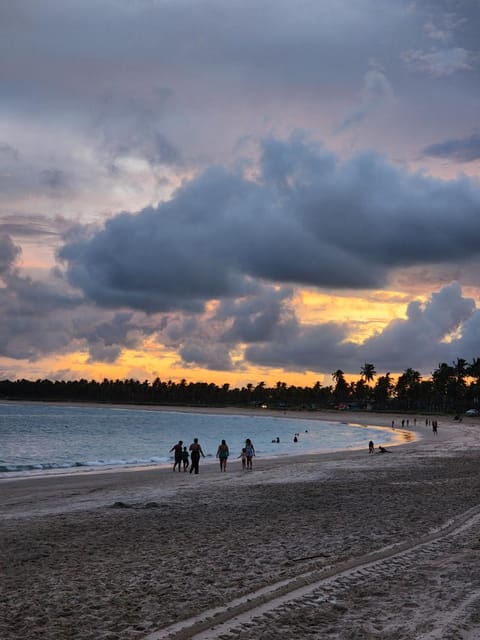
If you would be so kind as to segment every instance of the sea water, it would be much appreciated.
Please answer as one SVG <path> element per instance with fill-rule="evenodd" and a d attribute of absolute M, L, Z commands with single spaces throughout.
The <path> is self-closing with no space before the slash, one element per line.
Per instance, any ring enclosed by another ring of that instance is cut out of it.
<path fill-rule="evenodd" d="M 251 411 L 252 415 L 157 410 L 145 408 L 120 408 L 116 406 L 95 407 L 79 405 L 72 406 L 36 403 L 0 403 L 0 477 L 77 472 L 93 469 L 115 469 L 125 467 L 165 466 L 171 464 L 174 455 L 169 450 L 180 440 L 188 447 L 197 436 L 208 460 L 214 461 L 218 445 L 223 438 L 229 446 L 231 459 L 239 456 L 246 438 L 253 440 L 257 457 L 273 457 L 350 449 L 367 448 L 370 439 L 377 444 L 390 444 L 397 435 L 390 430 L 315 419 L 304 419 L 286 414 L 278 417 Z"/>

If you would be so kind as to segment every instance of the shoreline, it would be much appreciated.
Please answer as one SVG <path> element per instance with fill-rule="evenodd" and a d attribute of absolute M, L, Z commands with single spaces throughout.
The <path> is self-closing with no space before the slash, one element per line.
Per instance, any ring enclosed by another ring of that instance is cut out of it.
<path fill-rule="evenodd" d="M 400 446 L 419 437 L 413 428 L 403 427 L 392 429 L 391 424 L 393 418 L 389 417 L 390 425 L 385 424 L 385 414 L 358 412 L 314 411 L 293 411 L 238 407 L 197 407 L 169 405 L 148 405 L 89 403 L 21 401 L 0 401 L 0 404 L 14 404 L 38 406 L 97 408 L 111 410 L 141 411 L 167 413 L 180 413 L 219 416 L 243 416 L 253 420 L 267 418 L 294 420 L 305 422 L 327 422 L 359 428 L 378 429 L 389 435 L 389 439 L 382 444 L 387 447 L 395 447 Z M 172 463 L 169 459 L 164 461 L 123 464 L 108 463 L 104 464 L 75 464 L 64 466 L 5 471 L 0 473 L 0 482 L 48 477 L 60 478 L 71 475 L 98 474 L 169 469 Z M 363 450 L 364 446 L 363 445 L 323 449 L 300 453 L 285 451 L 265 454 L 261 456 L 262 460 L 282 460 L 311 455 L 325 455 L 335 452 Z M 203 464 L 216 464 L 215 458 L 208 455 Z M 234 460 L 230 457 L 230 463 Z"/>
<path fill-rule="evenodd" d="M 392 454 L 368 454 L 368 449 L 255 460 L 253 472 L 242 472 L 239 461 L 233 460 L 224 474 L 214 465 L 201 465 L 199 476 L 158 469 L 19 479 L 0 484 L 0 535 L 5 589 L 0 596 L 0 636 L 15 640 L 37 635 L 54 640 L 160 640 L 163 630 L 191 621 L 192 631 L 183 631 L 183 638 L 197 637 L 209 611 L 216 608 L 227 622 L 234 602 L 243 612 L 234 631 L 236 640 L 256 640 L 332 638 L 350 640 L 353 628 L 359 640 L 439 640 L 456 630 L 466 638 L 480 637 L 480 624 L 475 613 L 480 605 L 480 578 L 475 569 L 480 559 L 480 455 L 478 419 L 459 422 L 440 417 L 437 437 L 417 415 L 417 440 L 392 448 Z M 273 612 L 254 610 L 254 594 L 262 590 L 274 593 L 279 583 L 287 585 L 319 575 L 319 583 L 290 602 L 272 600 Z M 401 420 L 404 416 L 348 412 L 348 420 L 360 424 Z M 331 412 L 314 415 L 318 419 L 332 419 Z M 330 576 L 324 596 L 321 577 Z M 204 638 L 226 637 L 210 630 Z M 370 569 L 369 558 L 377 558 Z"/>

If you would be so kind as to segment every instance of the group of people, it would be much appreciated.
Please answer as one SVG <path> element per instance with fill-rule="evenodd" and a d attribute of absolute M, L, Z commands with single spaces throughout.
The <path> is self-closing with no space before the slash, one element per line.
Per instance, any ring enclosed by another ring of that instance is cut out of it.
<path fill-rule="evenodd" d="M 180 471 L 198 474 L 200 457 L 206 457 L 197 437 L 193 441 L 188 450 L 181 439 L 170 449 L 169 453 L 174 452 L 174 460 L 173 471 Z M 250 438 L 246 438 L 245 445 L 238 457 L 241 458 L 243 470 L 251 470 L 253 467 L 253 458 L 255 455 L 255 448 Z M 216 456 L 220 464 L 220 471 L 225 472 L 227 467 L 227 463 L 230 453 L 226 440 L 223 438 L 217 449 Z"/>
<path fill-rule="evenodd" d="M 178 466 L 178 472 L 182 471 L 198 474 L 199 472 L 199 465 L 200 457 L 206 457 L 199 442 L 195 437 L 188 450 L 186 446 L 183 445 L 183 441 L 181 440 L 171 448 L 169 452 L 174 452 L 174 462 L 173 471 L 175 472 Z"/>

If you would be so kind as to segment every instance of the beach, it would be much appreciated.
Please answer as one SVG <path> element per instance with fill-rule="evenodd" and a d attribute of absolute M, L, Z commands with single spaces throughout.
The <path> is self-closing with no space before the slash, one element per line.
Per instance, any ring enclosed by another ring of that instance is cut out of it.
<path fill-rule="evenodd" d="M 224 474 L 217 465 L 200 464 L 199 476 L 162 469 L 77 474 L 0 481 L 0 536 L 1 548 L 0 637 L 11 640 L 36 637 L 49 639 L 144 639 L 180 638 L 294 639 L 397 640 L 472 639 L 480 637 L 480 503 L 480 446 L 478 442 L 480 420 L 465 418 L 460 422 L 440 416 L 436 436 L 421 415 L 409 416 L 409 428 L 419 438 L 388 449 L 390 453 L 369 454 L 367 441 L 364 450 L 273 459 L 255 458 L 252 472 L 242 472 L 240 460 L 232 457 Z M 347 421 L 380 426 L 398 425 L 407 416 L 368 413 L 313 412 L 307 419 Z"/>

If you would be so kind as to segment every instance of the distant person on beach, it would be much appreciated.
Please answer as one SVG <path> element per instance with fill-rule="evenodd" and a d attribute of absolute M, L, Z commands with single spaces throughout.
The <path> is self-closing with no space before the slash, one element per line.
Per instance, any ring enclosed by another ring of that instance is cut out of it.
<path fill-rule="evenodd" d="M 246 468 L 252 470 L 253 466 L 253 458 L 255 455 L 255 451 L 254 446 L 250 439 L 248 437 L 245 442 L 246 465 Z"/>
<path fill-rule="evenodd" d="M 229 448 L 225 440 L 223 439 L 218 447 L 216 456 L 219 460 L 220 464 L 220 471 L 226 471 L 227 462 L 229 455 Z"/>
<path fill-rule="evenodd" d="M 432 420 L 432 431 L 434 435 L 437 435 L 437 429 L 438 425 L 437 420 Z"/>
<path fill-rule="evenodd" d="M 245 470 L 246 468 L 246 449 L 244 448 L 242 448 L 239 458 L 241 458 L 242 466 L 242 470 Z"/>
<path fill-rule="evenodd" d="M 293 441 L 295 443 L 297 443 L 298 442 L 298 438 L 295 434 Z"/>
<path fill-rule="evenodd" d="M 183 448 L 182 455 L 183 469 L 185 473 L 188 469 L 189 465 L 189 454 L 186 446 Z"/>
<path fill-rule="evenodd" d="M 195 474 L 199 474 L 199 464 L 200 456 L 205 457 L 204 453 L 201 446 L 198 441 L 198 438 L 194 438 L 193 442 L 189 447 L 191 459 L 190 473 L 194 472 Z"/>
<path fill-rule="evenodd" d="M 182 449 L 183 441 L 180 440 L 177 444 L 172 447 L 169 452 L 174 452 L 174 462 L 173 471 L 175 472 L 177 466 L 178 464 L 178 469 L 179 473 L 181 471 L 182 461 Z"/>
<path fill-rule="evenodd" d="M 369 442 L 369 453 L 374 453 L 374 443 L 371 439 Z"/>
<path fill-rule="evenodd" d="M 378 449 L 380 453 L 392 453 L 389 450 L 384 447 L 380 445 L 379 445 Z"/>

